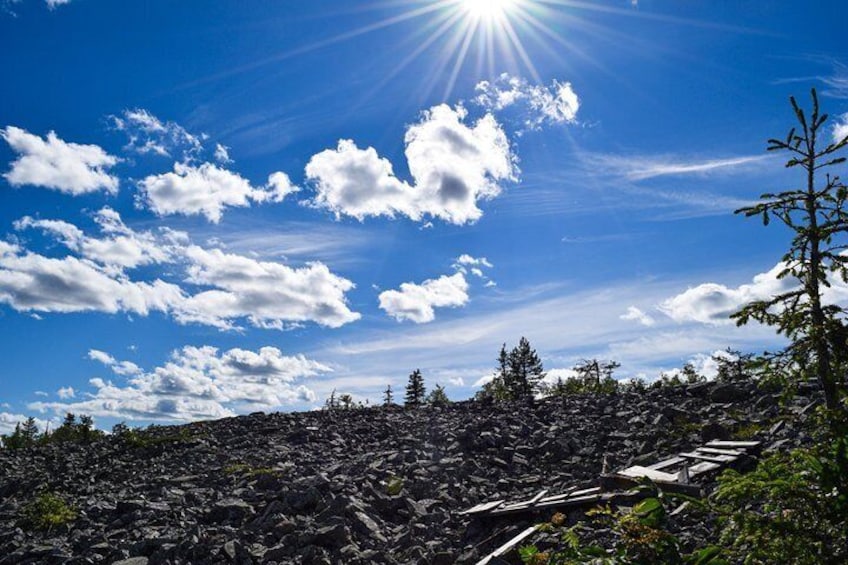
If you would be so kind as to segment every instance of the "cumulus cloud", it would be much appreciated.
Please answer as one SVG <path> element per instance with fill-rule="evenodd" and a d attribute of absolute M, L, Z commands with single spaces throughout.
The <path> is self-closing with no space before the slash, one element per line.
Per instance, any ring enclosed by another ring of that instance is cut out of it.
<path fill-rule="evenodd" d="M 525 79 L 504 73 L 493 82 L 483 81 L 477 84 L 475 88 L 477 95 L 474 100 L 479 105 L 492 112 L 501 112 L 510 108 L 518 110 L 519 118 L 527 129 L 535 130 L 547 125 L 576 123 L 576 119 L 580 106 L 580 101 L 570 82 L 555 81 L 548 87 L 541 85 L 532 85 Z"/>
<path fill-rule="evenodd" d="M 326 265 L 317 261 L 295 269 L 284 264 L 201 247 L 191 243 L 186 234 L 165 229 L 157 233 L 137 232 L 127 227 L 116 212 L 106 207 L 95 215 L 104 238 L 89 236 L 72 224 L 54 220 L 37 220 L 26 217 L 15 223 L 18 228 L 39 228 L 56 237 L 74 253 L 63 257 L 47 257 L 27 250 L 17 244 L 0 241 L 0 301 L 21 312 L 84 312 L 127 313 L 143 315 L 155 310 L 171 316 L 178 322 L 210 325 L 225 330 L 240 329 L 237 321 L 245 319 L 254 327 L 283 329 L 308 322 L 334 328 L 359 319 L 360 315 L 349 310 L 345 293 L 354 288 L 353 282 L 332 273 Z M 133 280 L 126 270 L 145 264 L 162 264 L 164 276 L 174 277 L 183 272 L 182 279 L 167 282 L 158 278 L 151 281 Z M 111 364 L 106 358 L 99 358 L 102 363 Z"/>
<path fill-rule="evenodd" d="M 16 414 L 5 412 L 0 412 L 0 434 L 8 434 L 13 433 L 17 424 L 22 424 L 26 421 L 28 417 L 20 414 Z M 35 421 L 40 431 L 44 431 L 50 422 L 43 419 L 36 418 Z"/>
<path fill-rule="evenodd" d="M 129 379 L 126 385 L 122 386 L 100 378 L 90 379 L 94 391 L 73 402 L 36 402 L 29 405 L 29 409 L 56 413 L 73 412 L 130 420 L 181 421 L 227 417 L 240 412 L 273 409 L 296 403 L 314 402 L 318 396 L 300 381 L 330 371 L 329 367 L 302 355 L 286 356 L 276 347 L 263 347 L 257 351 L 234 349 L 222 352 L 211 346 L 196 347 L 187 346 L 173 352 L 168 362 L 150 371 L 143 371 Z"/>
<path fill-rule="evenodd" d="M 234 319 L 245 317 L 256 327 L 283 329 L 288 325 L 312 321 L 324 326 L 336 328 L 360 318 L 360 314 L 350 311 L 344 294 L 355 287 L 353 282 L 333 274 L 324 263 L 314 262 L 300 268 L 292 268 L 277 262 L 266 262 L 213 249 L 209 250 L 196 246 L 190 246 L 185 249 L 185 256 L 189 261 L 187 282 L 214 288 L 197 293 L 184 301 L 176 314 L 178 321 L 204 323 L 229 329 Z"/>
<path fill-rule="evenodd" d="M 75 397 L 75 391 L 73 387 L 63 387 L 57 390 L 57 394 L 60 399 L 70 399 Z"/>
<path fill-rule="evenodd" d="M 379 307 L 389 315 L 400 321 L 409 320 L 419 324 L 433 321 L 435 317 L 434 307 L 457 307 L 465 305 L 469 301 L 468 290 L 468 284 L 464 276 L 460 271 L 453 275 L 427 280 L 420 284 L 412 283 L 404 283 L 400 285 L 400 290 L 389 290 L 382 292 L 379 296 Z"/>
<path fill-rule="evenodd" d="M 485 281 L 486 288 L 496 286 L 496 283 L 490 279 L 484 270 L 493 268 L 493 264 L 484 257 L 476 258 L 467 254 L 463 254 L 455 260 L 453 267 L 456 271 L 465 274 L 470 274 Z"/>
<path fill-rule="evenodd" d="M 751 283 L 732 288 L 716 283 L 705 283 L 688 289 L 682 293 L 665 300 L 660 306 L 660 310 L 676 321 L 681 322 L 697 322 L 716 325 L 733 323 L 729 316 L 746 304 L 758 300 L 766 300 L 797 287 L 797 281 L 790 276 L 778 280 L 777 275 L 785 268 L 785 264 L 779 263 L 767 272 L 756 275 Z"/>
<path fill-rule="evenodd" d="M 96 349 L 93 349 L 88 351 L 88 358 L 99 362 L 107 366 L 116 374 L 124 376 L 138 375 L 142 373 L 141 367 L 130 361 L 117 361 L 114 357 L 107 353 Z"/>
<path fill-rule="evenodd" d="M 344 215 L 362 220 L 370 216 L 405 216 L 417 222 L 428 215 L 458 225 L 476 221 L 483 215 L 477 202 L 495 197 L 502 191 L 499 183 L 516 180 L 517 168 L 505 132 L 490 113 L 470 125 L 466 123 L 467 113 L 464 108 L 439 105 L 424 112 L 420 121 L 408 128 L 405 137 L 405 153 L 414 184 L 398 179 L 389 160 L 379 156 L 374 148 L 361 149 L 351 140 L 340 140 L 336 149 L 326 150 L 312 157 L 306 167 L 306 176 L 315 186 L 314 206 L 332 211 L 337 217 Z"/>
<path fill-rule="evenodd" d="M 185 215 L 203 215 L 211 222 L 218 224 L 226 207 L 248 207 L 251 203 L 280 202 L 288 195 L 298 190 L 290 181 L 286 173 L 276 172 L 269 176 L 268 182 L 264 187 L 255 188 L 245 179 L 239 175 L 210 163 L 204 163 L 197 167 L 182 163 L 175 163 L 173 172 L 149 176 L 139 182 L 140 193 L 139 200 L 159 216 L 178 214 Z"/>
<path fill-rule="evenodd" d="M 139 154 L 152 154 L 169 157 L 174 153 L 179 152 L 182 160 L 190 160 L 197 157 L 203 149 L 202 141 L 207 136 L 203 135 L 198 136 L 190 133 L 180 125 L 172 121 L 163 121 L 145 109 L 137 108 L 124 110 L 120 116 L 110 116 L 110 120 L 114 128 L 125 133 L 129 139 L 125 149 Z"/>
<path fill-rule="evenodd" d="M 711 354 L 706 354 L 702 353 L 696 354 L 688 361 L 693 366 L 697 373 L 703 376 L 709 380 L 715 379 L 718 374 L 719 364 L 719 360 L 730 362 L 738 361 L 739 357 L 733 353 L 726 350 L 716 350 Z"/>
<path fill-rule="evenodd" d="M 846 113 L 837 118 L 838 122 L 834 124 L 832 132 L 833 142 L 836 143 L 840 142 L 848 136 L 848 113 Z"/>
<path fill-rule="evenodd" d="M 466 267 L 475 268 L 485 267 L 488 268 L 493 268 L 492 263 L 485 257 L 476 258 L 467 254 L 461 254 L 456 260 L 454 266 L 458 269 L 462 269 Z"/>
<path fill-rule="evenodd" d="M 31 228 L 40 229 L 55 236 L 64 245 L 84 258 L 95 262 L 105 267 L 121 270 L 151 264 L 165 263 L 172 259 L 172 251 L 166 246 L 151 231 L 137 232 L 127 227 L 117 212 L 108 207 L 104 207 L 93 216 L 105 237 L 99 238 L 87 236 L 75 225 L 59 220 L 51 220 L 35 219 L 29 216 L 25 216 L 14 223 L 15 229 L 20 230 Z"/>
<path fill-rule="evenodd" d="M 649 315 L 640 309 L 634 306 L 629 306 L 626 313 L 620 316 L 620 319 L 630 321 L 636 321 L 642 325 L 648 327 L 655 325 L 656 321 Z"/>
<path fill-rule="evenodd" d="M 54 9 L 59 6 L 68 4 L 72 1 L 70 0 L 46 0 L 46 4 L 50 9 Z"/>
<path fill-rule="evenodd" d="M 167 311 L 172 303 L 177 303 L 183 299 L 182 290 L 177 286 L 157 279 L 152 282 L 135 282 L 122 275 L 116 275 L 90 261 L 73 257 L 51 258 L 27 251 L 16 245 L 0 241 L 0 301 L 21 312 L 55 312 L 62 313 L 95 311 L 109 313 L 125 312 L 146 315 L 152 311 Z"/>
<path fill-rule="evenodd" d="M 107 153 L 97 145 L 84 145 L 63 141 L 52 131 L 42 138 L 17 127 L 8 126 L 0 131 L 0 135 L 19 156 L 11 165 L 11 169 L 2 176 L 14 187 L 27 185 L 38 186 L 56 190 L 68 194 L 77 195 L 99 191 L 117 193 L 119 183 L 118 178 L 109 174 L 107 170 L 117 164 L 118 159 Z"/>

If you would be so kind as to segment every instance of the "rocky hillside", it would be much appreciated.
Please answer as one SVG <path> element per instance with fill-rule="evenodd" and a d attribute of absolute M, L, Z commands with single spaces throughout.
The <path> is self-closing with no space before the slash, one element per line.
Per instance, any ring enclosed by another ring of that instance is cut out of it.
<path fill-rule="evenodd" d="M 104 438 L 88 445 L 69 444 L 0 452 L 0 563 L 123 563 L 137 565 L 196 563 L 470 563 L 491 550 L 504 526 L 521 526 L 527 522 L 483 523 L 457 515 L 460 510 L 494 497 L 519 498 L 549 487 L 552 493 L 571 485 L 594 483 L 606 454 L 614 467 L 653 460 L 715 438 L 760 437 L 770 446 L 802 444 L 809 439 L 793 424 L 811 400 L 802 396 L 786 407 L 780 407 L 776 395 L 760 392 L 752 385 L 698 384 L 637 393 L 550 399 L 530 404 L 485 405 L 469 402 L 413 410 L 377 408 L 288 414 L 258 414 Z M 77 512 L 73 522 L 45 531 L 33 527 L 23 519 L 38 493 L 58 494 Z"/>

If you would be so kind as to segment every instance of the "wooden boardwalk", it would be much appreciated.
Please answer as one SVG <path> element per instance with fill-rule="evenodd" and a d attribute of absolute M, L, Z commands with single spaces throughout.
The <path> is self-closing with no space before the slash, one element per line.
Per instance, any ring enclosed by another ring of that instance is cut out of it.
<path fill-rule="evenodd" d="M 681 453 L 647 466 L 636 465 L 612 472 L 602 471 L 598 486 L 587 488 L 568 487 L 564 492 L 551 495 L 547 489 L 526 500 L 512 501 L 501 499 L 478 504 L 459 513 L 479 518 L 496 518 L 509 515 L 532 514 L 555 509 L 559 510 L 577 507 L 594 506 L 600 504 L 632 504 L 642 498 L 643 494 L 631 492 L 630 489 L 648 479 L 661 490 L 699 497 L 703 496 L 703 486 L 695 481 L 709 474 L 740 463 L 757 454 L 762 446 L 760 441 L 712 441 L 693 450 Z M 484 565 L 501 562 L 500 557 L 508 553 L 536 531 L 536 525 L 524 530 L 481 560 L 477 565 Z"/>

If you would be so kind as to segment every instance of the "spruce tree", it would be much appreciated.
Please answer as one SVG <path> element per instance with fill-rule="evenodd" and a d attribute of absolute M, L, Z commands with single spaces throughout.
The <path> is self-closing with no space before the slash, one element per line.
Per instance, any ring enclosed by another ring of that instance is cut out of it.
<path fill-rule="evenodd" d="M 531 398 L 539 389 L 542 381 L 546 375 L 541 360 L 526 338 L 522 336 L 518 345 L 509 353 L 508 362 L 510 379 L 505 383 L 510 398 L 515 399 Z"/>
<path fill-rule="evenodd" d="M 835 276 L 848 283 L 848 258 L 845 254 L 848 229 L 848 212 L 845 208 L 848 197 L 848 188 L 835 176 L 823 171 L 844 162 L 846 157 L 836 155 L 848 145 L 848 136 L 823 146 L 822 136 L 831 134 L 824 126 L 828 116 L 820 113 L 817 95 L 814 88 L 811 93 L 812 109 L 808 115 L 791 96 L 790 101 L 798 125 L 792 128 L 785 139 L 769 139 L 767 150 L 788 152 L 787 168 L 801 167 L 804 182 L 797 188 L 777 193 L 763 194 L 759 203 L 735 211 L 750 216 L 760 216 L 765 226 L 773 218 L 779 220 L 794 233 L 790 248 L 783 256 L 778 279 L 790 278 L 797 280 L 797 286 L 770 298 L 750 303 L 732 316 L 740 326 L 752 320 L 774 327 L 790 340 L 790 345 L 782 351 L 765 357 L 769 364 L 779 371 L 794 370 L 796 375 L 816 377 L 822 387 L 827 408 L 833 411 L 840 407 L 839 396 L 844 393 L 844 373 L 848 363 L 847 331 L 844 321 L 845 309 L 837 305 L 824 303 L 823 292 L 831 284 L 828 277 Z"/>
<path fill-rule="evenodd" d="M 384 403 L 383 401 L 384 406 L 390 406 L 394 404 L 393 398 L 393 392 L 390 383 L 384 391 Z"/>
<path fill-rule="evenodd" d="M 450 401 L 446 394 L 444 387 L 438 384 L 437 384 L 427 397 L 428 404 L 435 406 L 442 406 L 446 405 L 450 403 Z"/>
<path fill-rule="evenodd" d="M 423 377 L 419 369 L 415 369 L 409 376 L 408 383 L 406 387 L 405 406 L 410 407 L 418 407 L 424 402 L 426 390 L 424 384 Z"/>

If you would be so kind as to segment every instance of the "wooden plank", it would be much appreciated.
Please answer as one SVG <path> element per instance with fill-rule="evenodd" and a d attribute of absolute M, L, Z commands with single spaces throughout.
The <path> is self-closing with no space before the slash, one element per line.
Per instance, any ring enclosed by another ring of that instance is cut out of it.
<path fill-rule="evenodd" d="M 711 462 L 705 461 L 692 466 L 689 469 L 690 477 L 717 469 L 721 467 L 721 465 Z"/>
<path fill-rule="evenodd" d="M 572 495 L 576 491 L 577 487 L 570 487 L 564 492 L 559 494 L 546 497 L 541 499 L 539 502 L 547 502 L 556 500 L 560 500 L 568 497 Z"/>
<path fill-rule="evenodd" d="M 536 495 L 529 501 L 527 502 L 532 505 L 536 503 L 546 495 L 549 491 L 545 489 L 541 491 Z"/>
<path fill-rule="evenodd" d="M 502 505 L 506 501 L 502 500 L 496 500 L 498 501 L 493 501 L 479 504 L 473 507 L 458 513 L 461 515 L 466 515 L 480 513 L 488 511 L 498 507 Z"/>
<path fill-rule="evenodd" d="M 637 465 L 618 472 L 617 474 L 620 475 L 631 478 L 637 478 L 646 477 L 654 481 L 675 482 L 678 475 L 655 470 L 650 468 Z"/>
<path fill-rule="evenodd" d="M 561 500 L 548 502 L 541 502 L 534 507 L 535 509 L 552 508 L 560 508 L 574 506 L 579 506 L 593 503 L 603 499 L 603 496 L 600 492 L 595 494 L 592 494 L 569 498 Z"/>
<path fill-rule="evenodd" d="M 664 460 L 658 463 L 647 466 L 647 468 L 655 470 L 660 470 L 680 463 L 684 461 L 681 457 L 677 456 Z"/>
<path fill-rule="evenodd" d="M 593 487 L 585 489 L 578 490 L 571 493 L 571 497 L 575 497 L 599 493 L 602 489 L 599 487 Z"/>
<path fill-rule="evenodd" d="M 744 451 L 729 449 L 722 449 L 707 447 L 699 447 L 694 451 L 710 454 L 721 455 L 740 456 L 745 454 Z"/>
<path fill-rule="evenodd" d="M 730 441 L 714 440 L 707 443 L 705 447 L 720 448 L 755 448 L 760 446 L 761 442 L 757 441 Z"/>
<path fill-rule="evenodd" d="M 678 474 L 672 474 L 664 473 L 664 475 L 671 476 L 675 481 L 650 479 L 661 489 L 666 492 L 672 492 L 684 494 L 698 498 L 702 496 L 702 486 L 697 484 L 681 483 L 676 481 Z M 601 475 L 600 480 L 604 491 L 608 492 L 629 489 L 642 483 L 639 477 L 630 477 L 619 474 L 614 474 L 610 475 Z M 707 464 L 714 465 L 713 463 L 704 462 Z"/>
<path fill-rule="evenodd" d="M 688 452 L 686 453 L 681 453 L 680 456 L 687 459 L 691 459 L 714 462 L 714 463 L 725 464 L 735 461 L 737 457 L 725 455 L 714 455 L 695 452 Z"/>
<path fill-rule="evenodd" d="M 486 565 L 491 562 L 494 558 L 502 556 L 506 554 L 532 534 L 537 531 L 537 526 L 531 526 L 526 529 L 514 537 L 481 560 L 479 561 L 477 565 Z"/>

